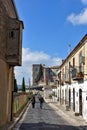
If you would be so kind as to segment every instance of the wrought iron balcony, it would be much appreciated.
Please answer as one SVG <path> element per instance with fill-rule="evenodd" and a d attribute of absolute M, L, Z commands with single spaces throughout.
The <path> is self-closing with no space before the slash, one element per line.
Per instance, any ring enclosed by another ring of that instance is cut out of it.
<path fill-rule="evenodd" d="M 75 66 L 72 70 L 72 79 L 75 80 L 82 80 L 84 78 L 84 74 L 83 67 L 77 67 Z"/>

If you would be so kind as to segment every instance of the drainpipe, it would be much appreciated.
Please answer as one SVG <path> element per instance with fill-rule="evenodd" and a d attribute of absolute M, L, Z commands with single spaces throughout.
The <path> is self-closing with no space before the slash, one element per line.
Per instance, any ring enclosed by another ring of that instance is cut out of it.
<path fill-rule="evenodd" d="M 11 93 L 11 122 L 13 119 L 13 90 Z"/>

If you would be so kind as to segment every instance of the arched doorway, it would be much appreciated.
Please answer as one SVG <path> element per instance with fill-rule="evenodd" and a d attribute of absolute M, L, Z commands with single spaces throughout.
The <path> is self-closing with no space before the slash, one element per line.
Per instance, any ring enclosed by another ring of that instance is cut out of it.
<path fill-rule="evenodd" d="M 82 115 L 82 89 L 79 89 L 79 114 Z"/>

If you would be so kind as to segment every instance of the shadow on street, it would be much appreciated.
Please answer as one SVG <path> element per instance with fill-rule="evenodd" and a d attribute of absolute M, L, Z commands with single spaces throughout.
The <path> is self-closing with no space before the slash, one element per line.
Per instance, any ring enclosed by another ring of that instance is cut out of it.
<path fill-rule="evenodd" d="M 76 127 L 69 125 L 65 125 L 61 124 L 61 125 L 52 124 L 48 124 L 43 122 L 38 122 L 40 123 L 30 123 L 26 124 L 28 123 L 23 123 L 20 128 L 20 130 L 79 130 L 79 127 L 78 127 L 74 126 Z M 83 127 L 87 128 L 86 126 Z"/>

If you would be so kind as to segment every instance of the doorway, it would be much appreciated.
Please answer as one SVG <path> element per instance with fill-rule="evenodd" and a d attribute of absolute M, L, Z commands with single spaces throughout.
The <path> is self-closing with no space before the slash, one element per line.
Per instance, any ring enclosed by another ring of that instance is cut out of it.
<path fill-rule="evenodd" d="M 82 115 L 82 89 L 79 89 L 79 114 Z"/>
<path fill-rule="evenodd" d="M 69 106 L 71 109 L 71 89 L 69 89 Z"/>
<path fill-rule="evenodd" d="M 75 111 L 75 88 L 73 88 L 73 111 Z"/>

